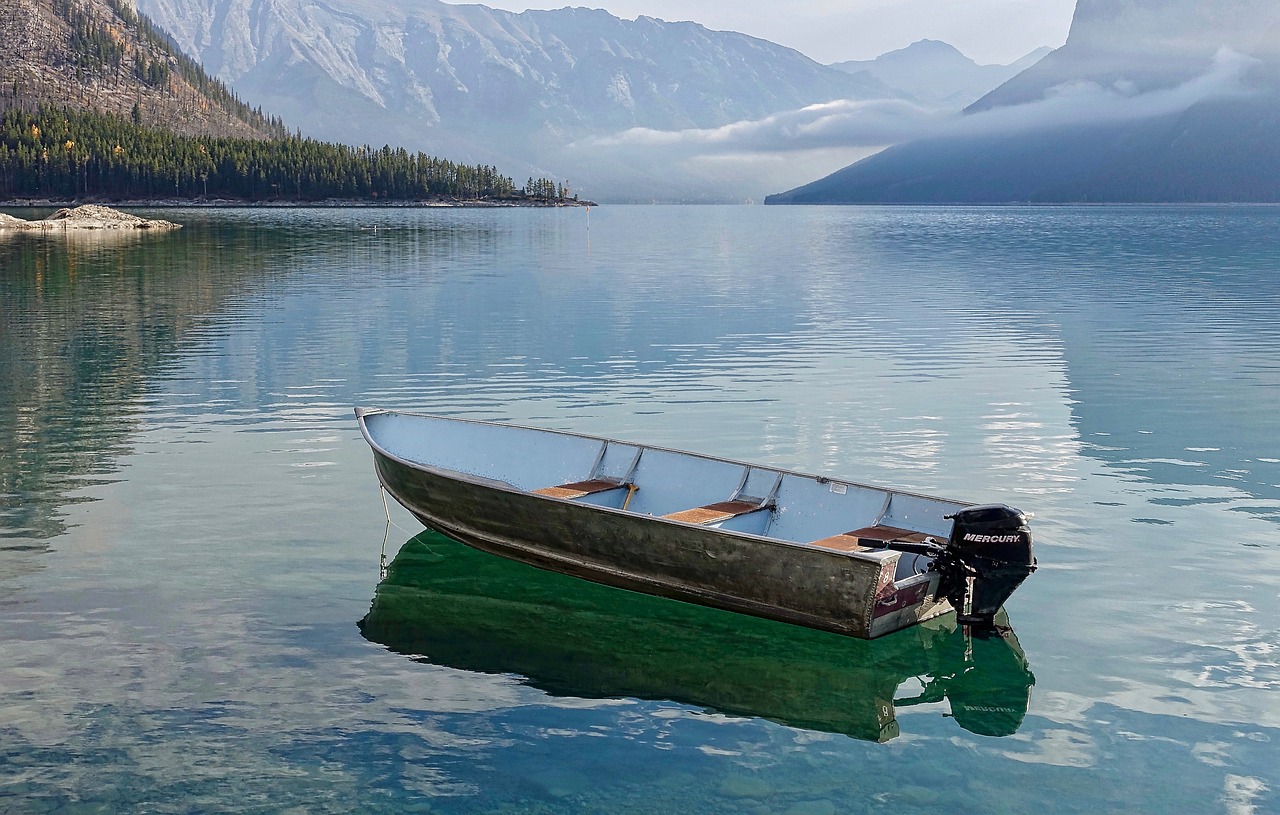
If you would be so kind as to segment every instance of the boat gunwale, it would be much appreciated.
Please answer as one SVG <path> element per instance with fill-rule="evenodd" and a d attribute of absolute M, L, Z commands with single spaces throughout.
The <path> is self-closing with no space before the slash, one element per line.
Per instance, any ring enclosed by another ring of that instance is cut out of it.
<path fill-rule="evenodd" d="M 901 553 L 891 550 L 876 550 L 868 552 L 830 550 L 805 541 L 795 541 L 748 532 L 707 527 L 692 523 L 564 498 L 543 495 L 531 490 L 525 490 L 503 481 L 427 464 L 402 457 L 375 441 L 365 423 L 366 416 L 388 414 L 548 433 L 582 439 L 637 447 L 643 450 L 651 450 L 746 467 L 756 467 L 785 476 L 790 475 L 812 480 L 820 484 L 831 483 L 886 493 L 967 506 L 976 506 L 972 503 L 920 493 L 899 490 L 797 471 L 780 469 L 701 453 L 573 432 L 503 422 L 390 409 L 356 407 L 355 413 L 363 438 L 375 451 L 404 466 L 478 486 L 628 517 L 639 518 L 689 528 L 704 528 L 719 534 L 745 538 L 750 540 L 784 545 L 810 551 L 823 551 L 834 555 L 876 561 Z"/>

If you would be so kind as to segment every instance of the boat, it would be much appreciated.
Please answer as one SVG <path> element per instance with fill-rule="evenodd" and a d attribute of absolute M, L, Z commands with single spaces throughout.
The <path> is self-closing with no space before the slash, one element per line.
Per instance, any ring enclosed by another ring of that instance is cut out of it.
<path fill-rule="evenodd" d="M 945 703 L 948 720 L 966 731 L 985 736 L 1008 736 L 1018 731 L 1027 715 L 1035 677 L 1005 612 L 998 613 L 993 631 L 958 625 L 953 615 L 937 617 L 896 636 L 866 641 L 590 583 L 485 553 L 426 529 L 401 545 L 374 593 L 369 612 L 357 624 L 364 637 L 416 662 L 511 678 L 554 697 L 576 699 L 632 699 L 671 702 L 714 713 L 763 719 L 791 727 L 882 743 L 901 735 L 900 710 Z"/>
<path fill-rule="evenodd" d="M 1036 566 L 1027 514 L 1004 504 L 972 504 L 642 444 L 520 425 L 380 409 L 356 408 L 357 422 L 372 451 L 381 488 L 429 528 L 483 551 L 599 583 L 870 640 L 954 611 L 960 624 L 992 628 L 995 614 Z"/>

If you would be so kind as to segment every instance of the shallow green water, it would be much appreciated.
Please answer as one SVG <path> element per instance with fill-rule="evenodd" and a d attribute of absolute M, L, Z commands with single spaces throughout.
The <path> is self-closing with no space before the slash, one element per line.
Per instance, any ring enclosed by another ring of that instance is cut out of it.
<path fill-rule="evenodd" d="M 188 226 L 172 236 L 0 237 L 0 808 L 6 812 L 894 812 L 1280 812 L 1280 372 L 1280 208 L 612 208 L 583 211 L 159 211 Z M 393 506 L 387 583 L 378 586 L 385 523 L 370 458 L 350 415 L 353 404 L 408 408 L 564 428 L 973 500 L 1005 500 L 1033 512 L 1041 567 L 1007 605 L 1018 648 L 922 629 L 868 644 L 531 574 L 428 535 Z M 992 717 L 1019 697 L 1027 713 Z"/>

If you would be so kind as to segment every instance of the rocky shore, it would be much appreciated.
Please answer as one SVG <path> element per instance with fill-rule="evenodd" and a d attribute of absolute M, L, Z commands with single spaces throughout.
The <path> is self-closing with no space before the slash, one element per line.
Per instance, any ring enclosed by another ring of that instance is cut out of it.
<path fill-rule="evenodd" d="M 146 219 L 100 205 L 84 205 L 71 208 L 64 208 L 43 219 L 30 221 L 0 213 L 0 230 L 42 231 L 65 230 L 168 230 L 181 228 L 180 224 L 162 220 Z"/>

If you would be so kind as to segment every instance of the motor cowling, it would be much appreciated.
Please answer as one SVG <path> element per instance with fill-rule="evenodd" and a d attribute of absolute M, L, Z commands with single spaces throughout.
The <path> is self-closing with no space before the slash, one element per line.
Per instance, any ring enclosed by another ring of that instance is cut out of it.
<path fill-rule="evenodd" d="M 945 595 L 956 610 L 961 624 L 992 626 L 995 613 L 1036 567 L 1027 515 L 1021 511 L 1003 504 L 988 504 L 968 507 L 948 517 L 953 520 L 953 529 L 945 550 L 934 564 L 943 575 L 938 594 Z"/>

